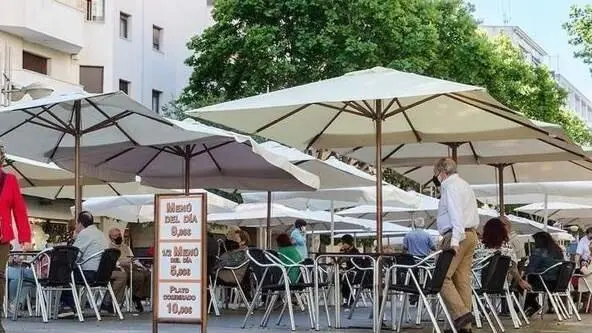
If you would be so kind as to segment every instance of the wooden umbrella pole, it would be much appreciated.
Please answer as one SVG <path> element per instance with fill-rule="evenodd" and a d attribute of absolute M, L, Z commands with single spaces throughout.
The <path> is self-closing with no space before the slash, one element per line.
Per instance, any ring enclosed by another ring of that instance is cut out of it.
<path fill-rule="evenodd" d="M 271 195 L 271 191 L 267 191 L 267 206 L 266 227 L 266 247 L 267 249 L 271 249 L 271 206 L 272 202 Z"/>
<path fill-rule="evenodd" d="M 81 137 L 82 133 L 81 124 L 81 100 L 74 101 L 74 124 L 75 128 L 74 131 L 75 153 L 75 164 L 74 168 L 75 178 L 75 219 L 78 219 L 78 215 L 82 212 L 82 195 L 81 166 L 81 151 L 80 153 L 81 145 Z"/>
<path fill-rule="evenodd" d="M 382 216 L 383 209 L 382 186 L 382 100 L 376 100 L 376 109 L 375 111 L 376 117 L 375 121 L 376 153 L 375 157 L 376 161 L 375 165 L 376 169 L 376 216 L 377 238 L 377 251 L 380 255 L 382 252 L 383 217 Z"/>
<path fill-rule="evenodd" d="M 185 148 L 184 165 L 184 191 L 185 195 L 189 195 L 190 193 L 191 181 L 190 182 L 191 174 L 190 176 L 191 158 L 191 147 L 187 144 Z"/>
<path fill-rule="evenodd" d="M 501 164 L 496 165 L 496 166 L 498 174 L 499 190 L 499 204 L 500 216 L 504 216 L 505 214 L 504 192 L 504 169 L 507 165 Z"/>

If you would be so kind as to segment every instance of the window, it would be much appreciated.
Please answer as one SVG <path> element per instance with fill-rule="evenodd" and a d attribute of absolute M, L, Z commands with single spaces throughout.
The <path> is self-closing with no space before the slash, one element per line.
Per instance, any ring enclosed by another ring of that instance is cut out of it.
<path fill-rule="evenodd" d="M 100 66 L 80 66 L 79 82 L 84 88 L 84 90 L 90 93 L 103 93 L 103 78 L 104 68 Z"/>
<path fill-rule="evenodd" d="M 130 35 L 129 31 L 130 27 L 131 16 L 122 12 L 120 12 L 120 37 L 124 39 L 129 39 Z"/>
<path fill-rule="evenodd" d="M 25 51 L 22 52 L 23 60 L 22 65 L 23 69 L 30 70 L 39 73 L 47 75 L 48 73 L 48 59 Z"/>
<path fill-rule="evenodd" d="M 156 90 L 152 90 L 152 110 L 157 113 L 161 112 L 160 111 L 160 100 L 162 93 L 161 91 Z"/>
<path fill-rule="evenodd" d="M 104 0 L 86 0 L 87 5 L 86 6 L 86 17 L 87 21 L 99 22 L 103 22 L 104 20 Z"/>
<path fill-rule="evenodd" d="M 119 82 L 119 90 L 129 95 L 130 87 L 131 83 L 128 81 L 120 79 Z"/>
<path fill-rule="evenodd" d="M 163 29 L 157 26 L 153 25 L 152 31 L 153 33 L 153 49 L 156 50 L 161 50 L 162 42 L 162 37 Z"/>

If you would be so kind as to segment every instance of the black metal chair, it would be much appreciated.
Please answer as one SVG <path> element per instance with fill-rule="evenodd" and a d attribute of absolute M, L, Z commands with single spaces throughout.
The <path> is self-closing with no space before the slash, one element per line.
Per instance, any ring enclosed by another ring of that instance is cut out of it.
<path fill-rule="evenodd" d="M 421 302 L 427 312 L 436 333 L 441 333 L 437 319 L 428 300 L 428 297 L 437 299 L 440 306 L 444 312 L 448 322 L 454 332 L 454 326 L 449 312 L 440 294 L 449 267 L 455 254 L 453 250 L 445 250 L 436 252 L 420 261 L 414 264 L 402 264 L 396 263 L 387 270 L 380 309 L 380 318 L 383 318 L 386 305 L 389 294 L 403 295 L 403 299 L 402 308 L 399 321 L 397 325 L 397 332 L 400 332 L 401 327 L 406 308 L 406 304 L 410 295 L 415 295 L 419 297 L 418 302 Z M 400 278 L 392 282 L 391 276 L 400 274 L 399 270 L 403 270 L 407 273 L 404 282 Z M 426 279 L 423 284 L 417 276 L 417 271 L 424 271 Z M 434 266 L 430 262 L 437 256 Z"/>
<path fill-rule="evenodd" d="M 106 249 L 92 255 L 85 260 L 77 263 L 79 273 L 82 281 L 77 281 L 78 283 L 82 282 L 83 290 L 79 295 L 84 296 L 84 291 L 86 291 L 87 299 L 90 303 L 95 313 L 97 320 L 102 320 L 99 308 L 105 297 L 105 293 L 109 292 L 113 307 L 120 320 L 124 319 L 118 302 L 113 291 L 111 283 L 111 278 L 113 271 L 117 268 L 117 264 L 121 252 L 117 249 Z M 101 257 L 97 271 L 93 278 L 91 279 L 85 275 L 82 266 L 88 261 L 99 256 Z"/>
<path fill-rule="evenodd" d="M 249 274 L 249 267 L 250 263 L 249 260 L 245 260 L 244 262 L 235 267 L 220 267 L 214 270 L 215 265 L 211 266 L 213 271 L 209 278 L 210 301 L 209 304 L 208 311 L 213 307 L 216 316 L 220 316 L 219 301 L 216 293 L 219 289 L 232 291 L 236 291 L 240 297 L 240 300 L 248 307 L 249 303 L 246 294 L 236 273 L 237 271 L 245 269 L 248 271 L 244 274 Z M 234 281 L 224 281 L 219 278 L 220 273 L 229 271 L 232 275 Z"/>
<path fill-rule="evenodd" d="M 84 319 L 79 300 L 74 276 L 74 272 L 76 268 L 76 262 L 80 256 L 80 252 L 78 248 L 71 246 L 58 246 L 42 251 L 29 261 L 22 264 L 31 268 L 36 286 L 38 302 L 40 306 L 43 322 L 47 323 L 50 316 L 53 320 L 57 315 L 57 310 L 61 292 L 66 290 L 71 291 L 74 299 L 75 309 L 79 321 L 83 323 Z M 47 274 L 40 275 L 36 268 L 41 265 L 46 266 Z M 22 277 L 18 284 L 16 299 L 19 299 L 22 287 Z M 16 320 L 18 316 L 18 311 L 13 312 L 13 320 Z M 57 292 L 54 298 L 54 292 Z"/>
<path fill-rule="evenodd" d="M 575 314 L 578 321 L 582 321 L 578 311 L 578 310 L 571 296 L 570 284 L 575 270 L 575 263 L 568 261 L 564 261 L 554 265 L 541 272 L 532 273 L 527 276 L 527 278 L 532 278 L 531 282 L 541 282 L 539 283 L 531 283 L 533 287 L 532 293 L 542 294 L 547 296 L 556 315 L 558 320 L 560 321 L 571 318 L 569 311 L 562 298 L 565 298 L 568 302 L 568 304 Z M 557 278 L 554 285 L 550 285 L 545 281 L 544 276 L 553 271 L 557 276 Z"/>

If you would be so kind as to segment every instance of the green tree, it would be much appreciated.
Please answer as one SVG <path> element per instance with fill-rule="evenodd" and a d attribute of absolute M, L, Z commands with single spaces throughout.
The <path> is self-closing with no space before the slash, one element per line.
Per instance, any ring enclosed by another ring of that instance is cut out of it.
<path fill-rule="evenodd" d="M 576 47 L 576 51 L 574 53 L 575 57 L 582 59 L 587 64 L 591 66 L 590 70 L 592 74 L 592 5 L 589 4 L 584 6 L 579 6 L 575 5 L 571 7 L 569 21 L 563 25 L 569 34 L 570 40 L 569 39 L 570 44 Z"/>
<path fill-rule="evenodd" d="M 178 102 L 185 107 L 198 107 L 217 102 L 239 98 L 341 75 L 350 71 L 368 68 L 379 65 L 485 87 L 499 101 L 531 118 L 561 124 L 572 138 L 580 143 L 590 143 L 591 137 L 582 120 L 564 111 L 565 92 L 557 85 L 548 69 L 543 66 L 534 66 L 526 62 L 519 51 L 505 37 L 490 41 L 478 28 L 472 13 L 472 7 L 462 0 L 282 0 L 218 0 L 213 13 L 215 24 L 190 40 L 188 46 L 194 53 L 186 62 L 194 69 L 188 85 Z M 389 179 L 398 183 L 403 181 L 394 174 L 387 173 Z"/>

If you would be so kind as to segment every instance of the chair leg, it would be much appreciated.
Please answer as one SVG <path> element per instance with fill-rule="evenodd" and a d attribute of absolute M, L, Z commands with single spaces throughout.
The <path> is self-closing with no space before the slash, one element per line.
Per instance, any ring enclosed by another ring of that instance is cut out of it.
<path fill-rule="evenodd" d="M 278 294 L 272 294 L 271 297 L 270 301 L 269 301 L 261 321 L 260 323 L 260 327 L 266 327 L 274 307 L 276 303 L 278 298 Z M 285 307 L 285 302 L 284 305 Z"/>
<path fill-rule="evenodd" d="M 488 309 L 486 307 L 483 303 L 481 299 L 477 294 L 475 297 L 480 309 L 482 310 L 483 315 L 491 328 L 493 333 L 497 333 L 497 332 L 496 328 L 491 319 L 488 313 Z"/>
<path fill-rule="evenodd" d="M 323 296 L 324 306 L 327 322 L 328 327 L 332 327 L 331 322 L 330 314 L 328 304 L 327 292 L 324 288 L 322 292 Z M 320 321 L 320 311 L 319 313 L 319 323 Z M 318 310 L 318 306 L 317 304 L 317 308 Z"/>
<path fill-rule="evenodd" d="M 476 299 L 479 296 L 475 296 L 477 295 L 473 293 L 472 296 L 472 304 L 473 314 L 475 318 L 476 323 L 476 327 L 479 328 L 479 329 L 483 327 L 480 313 L 478 305 Z"/>
<path fill-rule="evenodd" d="M 288 308 L 290 319 L 291 326 L 291 330 L 294 331 L 296 330 L 295 323 L 292 300 L 290 288 L 287 282 L 285 284 L 286 301 L 288 304 Z"/>
<path fill-rule="evenodd" d="M 453 333 L 457 333 L 457 331 L 454 325 L 454 323 L 451 315 L 440 293 L 438 293 L 437 296 L 438 303 L 439 303 L 441 308 L 444 313 L 449 326 L 453 332 Z"/>
<path fill-rule="evenodd" d="M 491 313 L 493 316 L 498 325 L 499 329 L 500 327 L 501 332 L 505 332 L 505 329 L 497 313 L 497 309 L 494 306 L 488 294 L 484 292 L 483 296 L 490 309 Z"/>
<path fill-rule="evenodd" d="M 399 333 L 400 333 L 401 328 L 403 321 L 404 316 L 406 311 L 406 305 L 408 298 L 409 297 L 407 293 L 405 293 L 404 292 L 403 297 L 401 304 L 401 313 L 399 314 L 399 318 L 396 332 Z"/>
<path fill-rule="evenodd" d="M 525 313 L 522 305 L 515 294 L 516 293 L 510 293 L 511 298 L 516 306 L 517 306 L 520 313 L 524 321 L 525 321 L 526 325 L 529 325 L 530 323 L 529 319 L 528 318 Z"/>
<path fill-rule="evenodd" d="M 109 282 L 107 285 L 108 290 L 112 300 L 112 304 L 113 304 L 115 308 L 115 312 L 117 313 L 120 320 L 123 320 L 124 318 L 117 300 L 116 299 L 111 283 Z"/>
<path fill-rule="evenodd" d="M 505 301 L 508 307 L 514 326 L 515 329 L 521 328 L 522 324 L 518 315 L 514 307 L 513 301 L 511 297 L 510 292 L 506 290 L 505 293 L 504 299 L 502 299 L 502 301 L 506 300 Z"/>
<path fill-rule="evenodd" d="M 573 310 L 578 321 L 580 321 L 582 320 L 580 315 L 578 311 L 578 309 L 574 303 L 574 302 L 570 295 L 568 293 L 567 298 L 568 302 L 571 307 Z"/>
<path fill-rule="evenodd" d="M 258 300 L 261 294 L 261 290 L 260 286 L 259 286 L 255 293 L 254 297 L 253 297 L 252 301 L 249 306 L 247 312 L 243 321 L 242 328 L 244 329 L 246 326 L 248 320 L 252 314 Z"/>
<path fill-rule="evenodd" d="M 46 299 L 45 290 L 39 285 L 38 284 L 37 292 L 41 310 L 42 317 L 44 323 L 48 323 L 48 304 Z"/>
<path fill-rule="evenodd" d="M 71 289 L 70 287 L 74 301 L 75 306 L 78 318 L 80 322 L 84 322 L 84 319 L 82 311 L 80 304 L 80 301 L 78 297 L 78 293 L 76 289 L 77 289 L 73 279 L 72 278 Z"/>

